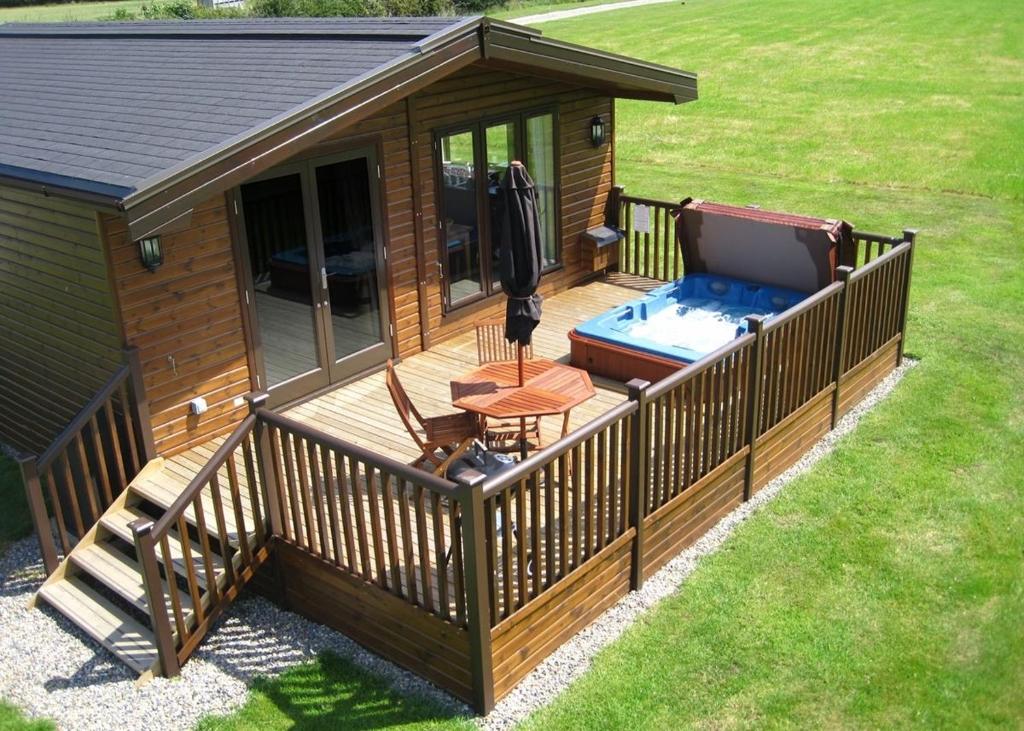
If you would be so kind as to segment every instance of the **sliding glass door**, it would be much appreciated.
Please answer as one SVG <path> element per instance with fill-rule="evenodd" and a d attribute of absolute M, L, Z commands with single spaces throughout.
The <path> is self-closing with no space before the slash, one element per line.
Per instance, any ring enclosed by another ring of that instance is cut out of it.
<path fill-rule="evenodd" d="M 383 273 L 385 255 L 380 225 L 376 163 L 371 149 L 292 164 L 242 186 L 236 196 L 243 215 L 243 252 L 249 273 L 248 290 L 252 336 L 262 388 L 270 389 L 273 404 L 288 402 L 381 363 L 390 355 L 389 331 Z"/>

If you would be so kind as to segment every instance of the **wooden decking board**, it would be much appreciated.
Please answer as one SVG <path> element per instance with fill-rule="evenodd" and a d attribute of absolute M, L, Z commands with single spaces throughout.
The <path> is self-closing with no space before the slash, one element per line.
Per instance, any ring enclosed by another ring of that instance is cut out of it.
<path fill-rule="evenodd" d="M 306 422 L 343 439 L 377 451 L 387 450 L 391 456 L 410 462 L 418 457 L 418 452 L 399 418 L 386 389 L 382 372 L 358 380 L 286 410 L 286 416 Z M 470 331 L 441 342 L 428 351 L 411 356 L 398 365 L 398 372 L 404 386 L 422 413 L 429 415 L 453 413 L 449 383 L 451 379 L 478 366 L 475 333 Z M 593 282 L 545 299 L 543 319 L 534 336 L 534 352 L 537 357 L 566 361 L 569 353 L 568 331 L 581 322 L 637 296 L 636 290 L 601 282 Z M 569 428 L 574 429 L 607 411 L 625 398 L 620 387 L 610 388 L 607 382 L 595 381 L 597 396 L 573 410 Z M 560 418 L 547 418 L 542 421 L 542 433 L 546 444 L 560 436 Z"/>
<path fill-rule="evenodd" d="M 137 509 L 129 507 L 103 518 L 102 525 L 115 535 L 129 544 L 133 544 L 133 536 L 129 525 L 137 519 L 149 517 Z M 175 571 L 183 577 L 187 576 L 187 567 L 184 561 L 184 554 L 180 539 L 176 533 L 172 532 L 168 537 L 168 545 Z M 195 541 L 190 541 L 191 555 L 195 574 L 200 585 L 205 588 L 205 572 L 203 564 L 201 547 Z M 223 575 L 223 561 L 219 555 L 214 554 L 213 559 L 215 572 L 219 575 Z M 160 549 L 156 551 L 159 562 L 163 563 L 163 553 Z"/>
<path fill-rule="evenodd" d="M 73 562 L 120 596 L 141 612 L 148 613 L 148 602 L 139 564 L 134 560 L 107 543 L 93 543 L 72 554 Z M 187 593 L 182 593 L 181 602 L 186 621 L 190 621 L 192 610 L 191 600 Z M 168 610 L 172 609 L 167 583 L 163 581 L 165 600 Z"/>
<path fill-rule="evenodd" d="M 61 581 L 45 587 L 39 592 L 41 596 L 88 634 L 103 645 L 139 674 L 148 671 L 158 659 L 157 648 L 151 631 L 127 615 L 98 593 L 87 586 L 80 578 L 67 577 Z"/>

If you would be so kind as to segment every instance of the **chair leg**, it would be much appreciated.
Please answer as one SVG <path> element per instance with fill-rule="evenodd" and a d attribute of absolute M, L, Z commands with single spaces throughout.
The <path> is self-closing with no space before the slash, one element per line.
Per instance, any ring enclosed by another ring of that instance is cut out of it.
<path fill-rule="evenodd" d="M 475 437 L 467 437 L 461 441 L 448 457 L 441 462 L 434 470 L 434 475 L 443 476 L 452 462 L 460 457 L 473 443 Z"/>

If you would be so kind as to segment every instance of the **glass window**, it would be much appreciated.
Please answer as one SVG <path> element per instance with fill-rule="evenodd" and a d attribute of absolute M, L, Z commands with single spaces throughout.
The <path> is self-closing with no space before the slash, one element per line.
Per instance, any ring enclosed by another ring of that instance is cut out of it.
<path fill-rule="evenodd" d="M 500 199 L 501 183 L 512 161 L 517 158 L 516 146 L 517 126 L 515 122 L 506 122 L 487 127 L 485 131 L 487 168 L 487 204 L 489 228 L 491 270 L 492 275 L 491 290 L 500 289 L 500 272 L 498 268 L 501 238 Z"/>
<path fill-rule="evenodd" d="M 481 293 L 483 286 L 479 234 L 477 188 L 474 163 L 475 131 L 467 131 L 441 137 L 442 193 L 442 208 L 444 220 L 441 228 L 447 255 L 446 273 L 449 290 L 449 302 L 453 304 Z"/>
<path fill-rule="evenodd" d="M 541 234 L 543 239 L 544 265 L 548 267 L 557 263 L 559 259 L 557 240 L 557 196 L 555 166 L 554 125 L 553 115 L 549 113 L 527 118 L 526 125 L 527 166 L 536 186 Z"/>
<path fill-rule="evenodd" d="M 307 246 L 302 180 L 298 173 L 242 185 L 241 191 L 255 294 L 255 307 L 267 374 L 268 386 L 274 386 L 316 368 L 318 363 L 313 294 L 311 288 L 310 264 Z"/>

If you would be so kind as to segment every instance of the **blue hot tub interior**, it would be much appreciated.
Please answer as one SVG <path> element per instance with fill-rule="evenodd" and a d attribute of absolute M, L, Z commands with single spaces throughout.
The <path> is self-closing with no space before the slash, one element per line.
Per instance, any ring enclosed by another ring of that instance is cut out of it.
<path fill-rule="evenodd" d="M 694 273 L 655 289 L 642 298 L 617 307 L 578 326 L 575 331 L 584 336 L 687 363 L 698 360 L 746 331 L 745 317 L 751 315 L 775 316 L 808 297 L 807 293 L 710 274 Z"/>

